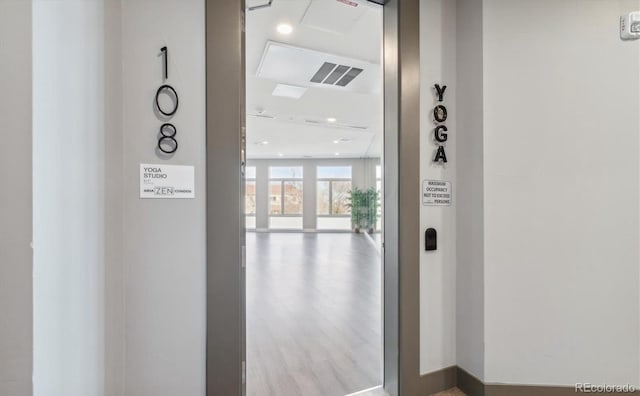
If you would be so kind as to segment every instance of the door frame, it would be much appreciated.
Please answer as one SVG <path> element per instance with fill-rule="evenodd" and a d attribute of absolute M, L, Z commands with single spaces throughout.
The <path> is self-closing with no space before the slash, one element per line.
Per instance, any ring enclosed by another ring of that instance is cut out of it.
<path fill-rule="evenodd" d="M 244 314 L 245 293 L 243 192 L 242 162 L 244 158 L 245 130 L 244 0 L 205 0 L 206 46 L 206 230 L 207 252 L 206 387 L 208 396 L 242 396 L 245 392 L 245 346 L 246 334 Z M 424 390 L 419 365 L 419 265 L 420 234 L 418 213 L 420 206 L 419 153 L 419 0 L 387 0 L 384 5 L 384 133 L 383 264 L 383 335 L 384 387 L 391 396 L 413 396 Z"/>

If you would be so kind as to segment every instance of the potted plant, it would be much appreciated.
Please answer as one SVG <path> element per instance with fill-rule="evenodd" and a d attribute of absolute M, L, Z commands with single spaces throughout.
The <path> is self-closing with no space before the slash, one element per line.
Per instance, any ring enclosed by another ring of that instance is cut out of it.
<path fill-rule="evenodd" d="M 347 205 L 351 210 L 351 221 L 353 230 L 357 233 L 359 233 L 363 223 L 365 216 L 364 195 L 364 191 L 358 187 L 354 187 L 350 192 L 349 202 Z"/>
<path fill-rule="evenodd" d="M 374 233 L 377 221 L 377 214 L 379 194 L 374 187 L 365 190 L 355 187 L 350 192 L 350 201 L 347 205 L 351 208 L 351 214 L 352 226 L 355 232 L 358 233 L 362 230 L 366 230 L 370 233 Z"/>
<path fill-rule="evenodd" d="M 378 211 L 379 199 L 379 192 L 374 188 L 372 187 L 366 190 L 366 223 L 368 231 L 371 235 L 374 232 L 377 224 Z"/>

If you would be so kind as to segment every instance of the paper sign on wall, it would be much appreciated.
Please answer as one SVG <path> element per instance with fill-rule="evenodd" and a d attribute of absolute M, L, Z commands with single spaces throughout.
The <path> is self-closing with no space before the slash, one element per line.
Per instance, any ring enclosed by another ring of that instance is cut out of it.
<path fill-rule="evenodd" d="M 422 189 L 423 191 L 423 206 L 451 206 L 452 194 L 451 183 L 446 181 L 424 180 Z"/>
<path fill-rule="evenodd" d="M 193 166 L 164 165 L 140 164 L 140 198 L 163 199 L 186 199 L 195 198 L 195 170 Z"/>

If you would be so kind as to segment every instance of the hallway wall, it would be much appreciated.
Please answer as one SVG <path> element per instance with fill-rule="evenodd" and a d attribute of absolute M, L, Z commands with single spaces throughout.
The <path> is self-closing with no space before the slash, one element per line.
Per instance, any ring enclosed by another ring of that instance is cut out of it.
<path fill-rule="evenodd" d="M 638 0 L 580 2 L 572 0 L 538 2 L 495 0 L 474 1 L 458 0 L 455 5 L 437 1 L 421 1 L 421 39 L 422 179 L 453 180 L 453 208 L 421 208 L 421 231 L 434 224 L 438 228 L 440 252 L 421 254 L 421 373 L 426 373 L 455 364 L 487 383 L 537 384 L 572 386 L 577 382 L 639 383 L 640 377 L 639 201 L 640 175 L 639 124 L 640 104 L 640 51 L 637 42 L 621 42 L 618 30 L 618 16 L 640 8 Z M 433 83 L 447 83 L 455 96 L 444 99 L 449 113 L 448 165 L 433 166 Z M 454 249 L 451 255 L 447 241 L 453 228 Z M 452 328 L 456 335 L 452 345 L 449 335 Z"/>
<path fill-rule="evenodd" d="M 458 0 L 456 25 L 457 77 L 456 117 L 457 123 L 457 150 L 455 159 L 457 166 L 457 190 L 453 192 L 457 196 L 456 231 L 457 235 L 456 290 L 456 361 L 458 366 L 480 379 L 484 378 L 484 219 L 485 215 L 484 211 L 483 112 L 483 4 L 482 0 Z"/>
<path fill-rule="evenodd" d="M 621 42 L 618 29 L 620 15 L 640 9 L 640 0 L 596 1 L 564 0 L 484 0 L 484 104 L 485 382 L 493 383 L 572 385 L 579 382 L 640 385 L 640 328 L 639 317 L 640 181 L 639 116 L 640 42 Z"/>
<path fill-rule="evenodd" d="M 456 166 L 459 161 L 457 149 L 458 133 L 457 125 L 456 38 L 456 3 L 448 0 L 429 0 L 420 2 L 420 99 L 421 117 L 420 121 L 421 153 L 420 165 L 421 169 L 420 180 L 443 180 L 451 182 L 454 193 L 452 207 L 423 206 L 419 207 L 421 244 L 420 263 L 420 372 L 425 374 L 455 365 L 456 361 L 456 217 L 457 201 L 460 197 L 456 175 Z M 448 111 L 447 126 L 448 139 L 445 145 L 449 163 L 439 164 L 432 162 L 436 152 L 434 133 L 435 126 L 432 110 L 438 103 L 434 84 L 446 85 L 443 103 Z M 424 229 L 434 227 L 438 233 L 438 250 L 429 252 L 424 251 Z"/>
<path fill-rule="evenodd" d="M 122 37 L 123 181 L 121 193 L 123 198 L 124 327 L 125 344 L 124 371 L 125 395 L 204 395 L 205 389 L 205 173 L 205 47 L 204 0 L 122 0 Z M 139 163 L 194 165 L 196 174 L 195 199 L 175 200 L 139 199 Z M 155 150 L 161 120 L 154 114 L 153 103 L 156 90 L 162 83 L 162 60 L 159 49 L 166 45 L 169 51 L 169 81 L 179 93 L 180 107 L 171 121 L 178 129 L 179 150 L 170 158 L 159 157 Z"/>
<path fill-rule="evenodd" d="M 32 240 L 32 90 L 31 47 L 32 35 L 32 9 L 30 1 L 16 0 L 0 0 L 0 86 L 4 90 L 0 100 L 0 111 L 2 115 L 2 143 L 0 147 L 0 175 L 3 191 L 0 195 L 0 314 L 0 394 L 8 396 L 30 395 L 32 390 L 32 355 L 33 351 L 32 332 L 32 284 L 33 280 L 32 251 L 30 244 Z"/>
<path fill-rule="evenodd" d="M 105 180 L 104 127 L 104 56 L 103 1 L 82 2 L 37 0 L 33 3 L 33 145 L 34 287 L 34 360 L 33 383 L 35 396 L 99 396 L 104 394 L 104 272 L 105 206 L 103 193 Z"/>
<path fill-rule="evenodd" d="M 104 332 L 105 354 L 105 395 L 124 396 L 125 364 L 125 314 L 126 310 L 125 289 L 125 269 L 123 260 L 124 230 L 124 203 L 126 196 L 121 192 L 124 181 L 124 149 L 123 120 L 122 115 L 124 110 L 122 106 L 123 91 L 122 78 L 122 0 L 104 0 L 104 29 L 105 33 L 104 42 L 105 74 L 104 78 L 105 106 L 104 131 L 112 131 L 104 135 L 105 175 L 105 268 L 104 272 L 105 292 L 105 327 Z"/>
<path fill-rule="evenodd" d="M 596 301 L 587 285 L 574 284 L 562 310 L 556 304 L 565 298 L 568 275 L 581 273 L 589 279 L 609 274 L 610 267 L 599 269 L 577 238 L 564 247 L 555 244 L 555 250 L 521 250 L 548 230 L 530 213 L 535 213 L 565 232 L 595 242 L 597 236 L 558 222 L 560 208 L 575 216 L 593 211 L 567 201 L 548 201 L 543 212 L 528 212 L 539 195 L 520 179 L 504 179 L 520 173 L 538 183 L 575 179 L 574 173 L 585 179 L 571 188 L 585 192 L 587 176 L 602 169 L 594 169 L 569 142 L 576 141 L 584 151 L 599 154 L 602 143 L 610 154 L 619 147 L 594 128 L 606 115 L 591 109 L 592 103 L 583 101 L 585 112 L 593 117 L 587 125 L 576 115 L 545 126 L 528 122 L 543 119 L 537 106 L 552 97 L 545 84 L 524 86 L 539 94 L 524 101 L 514 101 L 502 91 L 527 82 L 515 70 L 535 70 L 545 77 L 554 77 L 552 69 L 543 67 L 546 54 L 531 40 L 541 40 L 563 63 L 567 74 L 591 78 L 593 67 L 608 78 L 620 73 L 597 58 L 583 63 L 588 42 L 606 37 L 614 52 L 638 44 L 618 42 L 617 17 L 629 3 L 637 9 L 637 2 L 591 2 L 588 10 L 572 1 L 544 5 L 546 9 L 565 13 L 582 7 L 582 12 L 565 16 L 589 23 L 588 38 L 572 36 L 571 45 L 550 34 L 540 35 L 537 26 L 546 25 L 550 13 L 535 13 L 527 36 L 514 24 L 502 24 L 504 18 L 522 13 L 522 0 L 508 7 L 504 3 L 457 0 L 455 7 L 449 2 L 423 1 L 423 52 L 441 54 L 444 58 L 426 55 L 422 75 L 423 157 L 421 178 L 445 178 L 454 181 L 454 206 L 450 208 L 421 208 L 421 234 L 426 226 L 435 224 L 441 233 L 441 252 L 421 254 L 421 373 L 425 373 L 456 364 L 488 382 L 546 383 L 571 385 L 578 374 L 587 375 L 592 359 L 577 363 L 574 373 L 562 368 L 554 378 L 549 362 L 575 363 L 570 356 L 585 356 L 561 346 L 576 334 L 584 334 L 584 343 L 600 338 L 595 328 L 569 323 L 560 314 L 589 302 L 593 307 L 610 300 L 609 293 Z M 140 202 L 135 195 L 137 183 L 130 171 L 138 162 L 155 160 L 148 150 L 152 137 L 139 132 L 156 128 L 155 121 L 141 105 L 157 84 L 157 61 L 139 49 L 160 46 L 155 35 L 163 36 L 155 20 L 174 12 L 185 21 L 191 21 L 189 36 L 198 37 L 200 2 L 177 3 L 164 0 L 150 14 L 143 1 L 124 1 L 125 101 L 125 194 L 127 311 L 126 334 L 133 334 L 126 347 L 127 377 L 126 394 L 161 387 L 179 388 L 177 384 L 153 373 L 171 371 L 174 363 L 148 359 L 149 353 L 161 358 L 175 352 L 189 366 L 204 358 L 195 347 L 205 342 L 198 335 L 200 317 L 196 308 L 182 314 L 185 304 L 204 304 L 199 287 L 187 291 L 188 277 L 196 283 L 204 266 L 199 233 L 186 228 L 187 222 L 199 222 L 204 209 L 199 203 L 179 203 L 181 220 L 168 220 L 190 241 L 180 239 L 181 252 L 194 252 L 183 269 L 171 266 L 180 252 L 154 251 L 163 223 L 146 221 L 162 212 L 165 204 Z M 445 81 L 450 87 L 446 102 L 450 111 L 448 151 L 450 162 L 445 169 L 436 168 L 428 161 L 432 154 L 429 118 L 433 97 L 431 84 Z M 626 230 L 627 251 L 619 257 L 618 276 L 628 275 L 625 302 L 621 304 L 632 312 L 638 286 L 634 286 L 633 247 L 633 221 Z M 613 173 L 628 189 L 626 215 L 637 213 L 628 205 L 634 198 L 634 170 L 620 163 Z M 533 345 L 545 348 L 550 340 L 558 340 L 557 350 L 548 356 L 540 355 L 525 341 L 538 334 Z M 628 361 L 612 363 L 605 371 L 620 373 L 621 364 L 637 370 L 637 353 L 623 355 Z M 154 301 L 166 299 L 166 286 L 183 298 L 168 309 Z M 154 329 L 171 318 L 181 318 L 189 329 Z M 176 335 L 196 336 L 185 351 L 173 350 Z M 540 310 L 529 300 L 511 302 L 520 290 L 538 297 L 543 304 Z M 627 133 L 623 156 L 637 160 L 633 137 Z M 521 215 L 519 224 L 535 224 L 536 234 L 518 228 L 509 215 L 514 210 Z M 535 275 L 542 264 L 548 267 L 536 284 L 523 281 L 522 272 Z M 539 153 L 549 153 L 549 157 L 572 159 L 560 165 L 540 162 Z M 194 139 L 183 158 L 204 158 Z M 204 381 L 199 372 L 178 371 L 184 381 Z M 197 71 L 180 77 L 180 84 L 204 81 Z M 532 316 L 546 319 L 536 333 L 526 329 Z M 556 81 L 557 86 L 573 88 L 585 79 L 563 79 Z M 588 201 L 604 213 L 612 207 L 606 200 Z M 577 43 L 586 43 L 581 52 L 566 52 Z M 590 272 L 566 264 L 589 263 Z M 516 319 L 520 335 L 507 334 Z M 151 284 L 151 295 L 144 295 L 138 288 Z M 198 55 L 197 43 L 191 42 L 190 56 Z M 599 98 L 594 91 L 584 91 L 583 98 Z M 636 125 L 627 119 L 615 121 L 622 126 Z M 633 346 L 628 334 L 617 341 Z M 611 164 L 623 157 L 609 156 L 604 164 Z M 505 252 L 506 241 L 520 249 Z M 178 273 L 183 277 L 179 286 L 171 281 Z M 575 96 L 562 96 L 557 99 L 569 103 Z M 153 330 L 156 334 L 148 340 L 143 336 Z M 524 348 L 516 356 L 510 347 Z M 602 101 L 611 101 L 616 95 L 606 95 Z M 610 225 L 613 218 L 597 218 Z M 533 139 L 543 133 L 549 140 Z M 485 97 L 483 91 L 489 83 L 491 87 Z M 485 277 L 492 289 L 485 290 Z M 512 59 L 512 53 L 518 53 L 521 59 Z M 627 67 L 637 66 L 637 57 Z M 639 103 L 632 94 L 630 104 Z M 187 67 L 180 59 L 178 69 Z M 614 244 L 616 234 L 606 241 Z M 190 67 L 200 66 L 191 60 Z M 490 213 L 492 221 L 484 223 Z"/>
<path fill-rule="evenodd" d="M 640 384 L 640 51 L 636 41 L 627 43 L 618 40 L 617 16 L 640 8 L 640 0 L 442 0 L 423 1 L 422 150 L 421 178 L 442 178 L 454 182 L 454 207 L 420 209 L 421 234 L 428 225 L 439 227 L 441 251 L 426 254 L 421 247 L 421 373 L 427 373 L 456 363 L 486 382 L 573 385 L 577 381 Z M 106 48 L 89 47 L 88 65 L 99 82 L 105 81 L 104 124 L 97 109 L 82 125 L 70 125 L 62 118 L 50 124 L 68 143 L 84 142 L 91 148 L 81 158 L 63 158 L 49 169 L 46 162 L 39 165 L 87 197 L 84 222 L 67 224 L 84 261 L 69 260 L 81 289 L 61 289 L 87 321 L 67 323 L 82 332 L 78 339 L 96 354 L 88 356 L 56 353 L 91 375 L 82 383 L 67 378 L 83 394 L 98 394 L 103 347 L 107 395 L 204 395 L 205 350 L 204 3 L 202 0 L 105 0 L 106 10 L 86 8 L 95 24 L 85 27 L 72 17 L 66 29 L 71 41 L 60 43 L 75 50 L 73 38 L 93 40 L 100 36 Z M 12 229 L 3 228 L 0 240 L 1 311 L 15 317 L 0 329 L 0 394 L 21 394 L 31 386 L 30 143 L 27 132 L 9 135 L 9 143 L 2 146 L 3 177 L 23 200 L 14 196 L 0 206 Z M 0 0 L 1 84 L 25 93 L 30 85 L 30 2 Z M 142 201 L 138 197 L 138 166 L 142 162 L 196 165 L 196 200 Z M 171 159 L 158 159 L 154 150 L 159 122 L 152 110 L 153 94 L 161 82 L 159 48 L 168 44 L 170 50 L 170 81 L 180 93 L 181 107 L 175 119 L 181 150 Z M 450 85 L 446 101 L 451 116 L 447 168 L 436 168 L 428 161 L 432 154 L 430 114 L 434 92 L 429 91 L 434 82 Z M 4 97 L 5 125 L 15 131 L 28 131 L 30 94 Z M 94 183 L 85 184 L 87 173 L 63 173 L 64 160 L 96 170 Z M 101 346 L 100 310 L 90 310 L 104 303 L 108 320 Z M 86 101 L 73 97 L 80 109 L 96 109 L 93 95 Z M 98 280 L 104 256 L 105 291 Z M 69 80 L 74 64 L 59 68 Z M 97 62 L 106 50 L 104 76 Z M 95 147 L 105 143 L 106 155 Z"/>

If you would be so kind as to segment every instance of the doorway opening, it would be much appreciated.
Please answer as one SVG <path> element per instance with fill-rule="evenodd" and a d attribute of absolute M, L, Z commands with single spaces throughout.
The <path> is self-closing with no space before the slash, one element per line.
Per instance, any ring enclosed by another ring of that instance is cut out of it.
<path fill-rule="evenodd" d="M 383 307 L 382 213 L 384 104 L 382 64 L 383 6 L 363 0 L 310 0 L 306 1 L 256 0 L 247 2 L 245 48 L 246 74 L 246 161 L 244 169 L 246 252 L 246 393 L 250 396 L 328 395 L 342 396 L 381 386 L 383 381 Z"/>

